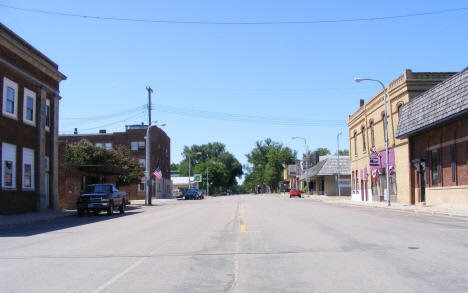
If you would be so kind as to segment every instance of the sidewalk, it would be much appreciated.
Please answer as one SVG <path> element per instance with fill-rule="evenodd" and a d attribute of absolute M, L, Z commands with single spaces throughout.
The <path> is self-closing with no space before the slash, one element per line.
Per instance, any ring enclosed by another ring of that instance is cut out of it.
<path fill-rule="evenodd" d="M 0 228 L 22 224 L 34 223 L 35 222 L 49 221 L 60 218 L 76 215 L 76 211 L 67 210 L 69 211 L 49 211 L 45 212 L 31 213 L 12 215 L 0 215 Z"/>
<path fill-rule="evenodd" d="M 468 208 L 458 208 L 447 206 L 436 206 L 414 205 L 410 205 L 393 202 L 391 202 L 391 206 L 388 206 L 387 202 L 369 202 L 353 201 L 348 197 L 329 196 L 309 195 L 308 198 L 319 200 L 324 202 L 341 204 L 364 207 L 373 208 L 383 208 L 400 211 L 423 214 L 436 215 L 455 217 L 459 217 L 468 218 Z"/>

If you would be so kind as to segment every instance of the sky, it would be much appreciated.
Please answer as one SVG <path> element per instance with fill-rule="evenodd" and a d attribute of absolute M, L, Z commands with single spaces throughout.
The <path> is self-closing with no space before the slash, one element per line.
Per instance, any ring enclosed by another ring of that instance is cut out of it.
<path fill-rule="evenodd" d="M 176 1 L 112 1 L 2 0 L 0 4 L 0 21 L 59 65 L 59 70 L 68 77 L 60 85 L 60 133 L 71 133 L 75 127 L 81 133 L 97 133 L 100 128 L 109 132 L 124 131 L 125 125 L 147 123 L 148 116 L 144 109 L 147 99 L 147 85 L 154 89 L 152 120 L 167 124 L 163 128 L 171 139 L 171 161 L 177 163 L 183 159 L 181 154 L 184 146 L 219 141 L 243 164 L 247 163 L 246 154 L 252 150 L 256 141 L 270 138 L 297 151 L 300 158 L 305 149 L 304 141 L 290 138 L 296 136 L 304 137 L 310 150 L 325 146 L 336 153 L 338 132 L 343 131 L 339 148 L 349 148 L 347 118 L 358 109 L 360 99 L 367 100 L 380 90 L 378 83 L 354 83 L 355 76 L 378 79 L 388 84 L 409 69 L 416 71 L 459 71 L 468 66 L 468 39 L 465 34 L 468 23 L 468 1 L 390 1 L 338 1 L 260 1 L 246 0 L 228 1 L 218 0 Z M 212 24 L 220 22 L 251 23 L 355 19 L 416 14 L 464 7 L 459 11 L 411 17 L 363 21 L 267 24 Z M 101 17 L 100 19 L 59 15 L 8 8 L 1 5 L 34 10 Z M 148 20 L 154 22 L 109 20 L 102 17 Z M 193 21 L 210 22 L 211 24 L 183 23 Z"/>

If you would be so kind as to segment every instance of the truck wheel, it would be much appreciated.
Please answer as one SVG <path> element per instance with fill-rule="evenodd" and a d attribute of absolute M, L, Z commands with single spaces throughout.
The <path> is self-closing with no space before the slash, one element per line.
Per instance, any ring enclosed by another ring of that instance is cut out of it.
<path fill-rule="evenodd" d="M 124 214 L 125 212 L 125 204 L 123 201 L 119 208 L 119 210 L 120 214 Z"/>
<path fill-rule="evenodd" d="M 113 203 L 110 203 L 110 204 L 107 210 L 107 214 L 108 216 L 112 216 L 113 215 L 114 207 Z"/>

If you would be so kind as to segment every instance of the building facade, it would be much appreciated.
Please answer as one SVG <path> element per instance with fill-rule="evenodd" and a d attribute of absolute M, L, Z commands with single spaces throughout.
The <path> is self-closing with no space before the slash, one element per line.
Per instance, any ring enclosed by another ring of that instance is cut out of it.
<path fill-rule="evenodd" d="M 385 153 L 383 89 L 367 102 L 360 100 L 359 109 L 354 114 L 350 115 L 348 120 L 351 169 L 351 179 L 352 199 L 360 201 L 382 201 L 386 192 L 386 181 L 385 166 L 387 159 Z M 407 138 L 398 139 L 395 135 L 399 119 L 400 108 L 412 99 L 453 75 L 455 73 L 427 72 L 413 72 L 407 68 L 401 76 L 386 86 L 387 96 L 388 136 L 390 175 L 390 200 L 409 204 L 411 200 L 410 193 L 410 178 L 409 147 Z"/>
<path fill-rule="evenodd" d="M 467 68 L 412 100 L 401 109 L 401 118 L 398 126 L 397 137 L 409 139 L 410 151 L 410 203 L 426 203 L 430 205 L 447 205 L 455 207 L 468 207 L 468 68 Z"/>
<path fill-rule="evenodd" d="M 49 209 L 58 209 L 58 133 L 59 83 L 66 78 L 58 69 L 59 66 L 5 26 L 0 23 L 0 86 L 2 91 L 0 104 L 1 108 L 0 119 L 0 160 L 1 164 L 0 199 L 0 214 L 6 214 L 42 211 Z"/>
<path fill-rule="evenodd" d="M 127 147 L 130 151 L 132 156 L 138 161 L 143 169 L 145 169 L 146 153 L 146 139 L 147 125 L 132 125 L 126 126 L 126 132 L 120 132 L 108 133 L 104 130 L 100 130 L 98 134 L 78 134 L 76 130 L 74 135 L 63 135 L 59 136 L 59 141 L 69 144 L 85 139 L 97 146 L 110 149 L 120 145 Z M 172 188 L 170 169 L 170 139 L 164 131 L 158 127 L 152 126 L 150 130 L 151 157 L 150 168 L 151 172 L 155 171 L 158 167 L 161 171 L 162 175 L 162 179 L 156 179 L 152 175 L 153 181 L 152 196 L 159 198 L 171 198 Z M 127 200 L 145 199 L 146 191 L 145 178 L 142 178 L 140 183 L 136 185 L 123 186 L 118 189 L 127 192 Z"/>

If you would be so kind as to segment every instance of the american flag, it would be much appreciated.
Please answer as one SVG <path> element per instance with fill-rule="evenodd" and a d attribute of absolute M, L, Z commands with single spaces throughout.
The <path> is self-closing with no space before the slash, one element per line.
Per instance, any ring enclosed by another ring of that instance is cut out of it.
<path fill-rule="evenodd" d="M 162 173 L 159 167 L 153 172 L 153 174 L 156 178 L 157 179 L 161 179 L 162 177 Z"/>

